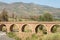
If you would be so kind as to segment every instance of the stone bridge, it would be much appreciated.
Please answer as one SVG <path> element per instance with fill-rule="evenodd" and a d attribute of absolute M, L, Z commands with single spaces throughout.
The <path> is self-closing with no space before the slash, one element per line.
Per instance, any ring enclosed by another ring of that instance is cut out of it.
<path fill-rule="evenodd" d="M 0 22 L 0 32 L 5 25 L 6 29 L 6 32 L 12 32 L 13 28 L 13 25 L 16 25 L 16 29 L 17 28 L 19 33 L 24 32 L 25 29 L 30 29 L 32 33 L 37 33 L 39 31 L 36 29 L 40 28 L 38 27 L 42 25 L 46 28 L 47 32 L 47 33 L 51 33 L 51 29 L 52 29 L 54 25 L 60 25 L 60 22 L 43 22 L 31 21 L 23 21 L 19 22 Z"/>

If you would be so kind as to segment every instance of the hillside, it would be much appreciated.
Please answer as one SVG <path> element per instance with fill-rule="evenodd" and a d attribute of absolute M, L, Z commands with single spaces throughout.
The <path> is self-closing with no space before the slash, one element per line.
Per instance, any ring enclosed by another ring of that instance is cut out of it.
<path fill-rule="evenodd" d="M 19 17 L 28 17 L 29 18 L 31 16 L 38 16 L 46 12 L 48 12 L 52 14 L 55 18 L 60 18 L 60 8 L 56 8 L 43 5 L 36 4 L 32 3 L 29 3 L 17 2 L 9 4 L 1 2 L 0 3 L 0 13 L 5 7 L 11 17 L 12 13 L 16 13 L 14 14 L 17 15 Z"/>

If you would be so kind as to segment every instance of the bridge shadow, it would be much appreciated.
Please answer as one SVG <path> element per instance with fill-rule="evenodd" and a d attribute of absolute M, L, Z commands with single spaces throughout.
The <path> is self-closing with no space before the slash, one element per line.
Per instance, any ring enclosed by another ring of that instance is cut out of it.
<path fill-rule="evenodd" d="M 35 31 L 36 33 L 40 33 L 47 34 L 47 30 L 44 25 L 43 25 L 40 24 L 36 26 Z"/>
<path fill-rule="evenodd" d="M 55 33 L 59 32 L 60 34 L 60 25 L 56 25 L 58 24 L 54 25 L 53 25 L 51 29 L 52 34 L 53 33 Z"/>
<path fill-rule="evenodd" d="M 10 32 L 18 32 L 19 31 L 16 24 L 12 24 L 10 27 Z"/>
<path fill-rule="evenodd" d="M 25 28 L 27 25 L 28 24 L 24 24 L 21 29 L 22 32 L 25 32 Z"/>
<path fill-rule="evenodd" d="M 24 24 L 21 29 L 22 32 L 32 32 L 32 30 L 30 30 L 30 28 L 28 24 Z"/>
<path fill-rule="evenodd" d="M 7 32 L 7 29 L 5 24 L 1 24 L 0 27 L 0 31 L 5 32 Z"/>

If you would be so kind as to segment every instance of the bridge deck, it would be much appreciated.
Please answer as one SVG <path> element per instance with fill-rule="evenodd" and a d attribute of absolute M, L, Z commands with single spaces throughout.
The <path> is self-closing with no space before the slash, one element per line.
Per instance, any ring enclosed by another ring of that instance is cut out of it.
<path fill-rule="evenodd" d="M 33 21 L 22 21 L 20 22 L 0 22 L 0 24 L 12 24 L 10 23 L 19 24 L 40 24 L 38 23 L 45 24 L 56 24 L 54 23 L 59 24 L 60 24 L 60 21 L 53 21 L 49 22 L 43 21 L 45 22 Z"/>

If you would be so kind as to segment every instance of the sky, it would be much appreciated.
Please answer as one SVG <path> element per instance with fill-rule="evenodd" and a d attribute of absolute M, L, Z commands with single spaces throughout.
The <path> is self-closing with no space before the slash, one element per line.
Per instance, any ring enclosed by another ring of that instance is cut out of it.
<path fill-rule="evenodd" d="M 60 0 L 0 0 L 0 2 L 4 2 L 8 3 L 19 2 L 29 3 L 33 3 L 42 5 L 46 5 L 57 8 L 60 8 Z"/>

